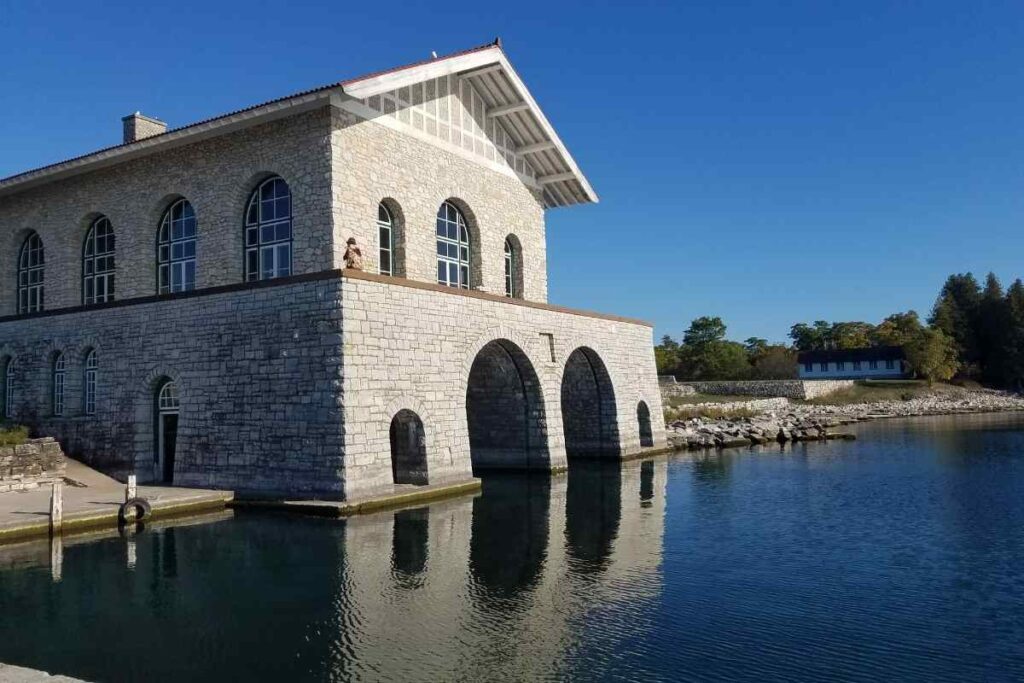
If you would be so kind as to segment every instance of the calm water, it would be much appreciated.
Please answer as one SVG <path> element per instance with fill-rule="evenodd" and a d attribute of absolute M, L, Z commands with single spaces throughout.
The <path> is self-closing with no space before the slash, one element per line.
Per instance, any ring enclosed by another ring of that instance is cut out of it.
<path fill-rule="evenodd" d="M 242 513 L 209 523 L 147 530 L 130 541 L 118 537 L 66 542 L 56 581 L 47 544 L 0 548 L 0 660 L 97 681 L 400 679 L 404 680 L 601 679 L 664 680 L 1024 680 L 1024 416 L 885 421 L 860 427 L 860 440 L 707 456 L 680 456 L 609 467 L 572 467 L 568 476 L 549 478 L 505 477 L 488 479 L 482 496 L 438 503 L 425 508 L 341 521 Z"/>

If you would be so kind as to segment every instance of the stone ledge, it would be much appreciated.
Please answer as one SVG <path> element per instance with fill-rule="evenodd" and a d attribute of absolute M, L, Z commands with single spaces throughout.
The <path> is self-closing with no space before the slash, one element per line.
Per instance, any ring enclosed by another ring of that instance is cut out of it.
<path fill-rule="evenodd" d="M 388 510 L 417 506 L 429 501 L 479 492 L 482 487 L 482 482 L 478 477 L 467 480 L 428 485 L 405 489 L 395 490 L 345 501 L 299 500 L 235 499 L 228 505 L 233 508 L 266 509 L 318 516 L 337 518 Z"/>
<path fill-rule="evenodd" d="M 459 296 L 530 308 L 631 324 L 652 328 L 653 324 L 643 320 L 559 306 L 538 302 L 512 298 L 483 291 L 463 289 L 398 277 L 375 274 L 356 270 L 346 269 L 341 272 L 343 279 L 361 280 L 441 293 L 448 295 Z"/>

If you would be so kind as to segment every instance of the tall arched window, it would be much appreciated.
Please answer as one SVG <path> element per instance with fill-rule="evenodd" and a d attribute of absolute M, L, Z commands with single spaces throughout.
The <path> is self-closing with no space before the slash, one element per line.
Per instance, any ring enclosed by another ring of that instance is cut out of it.
<path fill-rule="evenodd" d="M 246 281 L 257 281 L 291 275 L 292 247 L 292 219 L 290 190 L 284 180 L 277 176 L 263 182 L 253 193 L 248 203 L 245 219 Z"/>
<path fill-rule="evenodd" d="M 86 237 L 83 249 L 83 303 L 87 305 L 113 300 L 115 291 L 115 235 L 109 219 L 101 216 L 92 223 Z"/>
<path fill-rule="evenodd" d="M 60 416 L 64 415 L 65 409 L 66 365 L 65 356 L 63 352 L 58 352 L 55 356 L 53 361 L 52 376 L 52 410 L 54 416 Z"/>
<path fill-rule="evenodd" d="M 197 223 L 194 211 L 190 203 L 184 199 L 179 199 L 170 206 L 162 217 L 158 233 L 158 292 L 162 294 L 193 290 L 196 282 L 196 245 Z"/>
<path fill-rule="evenodd" d="M 17 310 L 19 314 L 41 311 L 44 307 L 44 252 L 42 240 L 37 233 L 33 231 L 25 239 L 19 253 L 17 273 Z"/>
<path fill-rule="evenodd" d="M 504 243 L 504 260 L 505 294 L 506 297 L 513 298 L 517 296 L 515 278 L 517 255 L 514 246 L 507 237 Z"/>
<path fill-rule="evenodd" d="M 436 231 L 437 239 L 437 262 L 438 284 L 469 289 L 469 265 L 470 243 L 466 221 L 461 211 L 451 202 L 446 201 L 441 206 L 437 215 Z"/>
<path fill-rule="evenodd" d="M 87 354 L 85 360 L 84 383 L 84 399 L 83 403 L 84 413 L 88 415 L 94 415 L 96 412 L 96 405 L 98 374 L 98 354 L 96 350 L 92 348 Z"/>
<path fill-rule="evenodd" d="M 15 382 L 17 369 L 15 358 L 11 357 L 6 360 L 4 365 L 3 382 L 3 394 L 4 400 L 3 413 L 5 418 L 10 419 L 14 419 L 15 407 Z"/>
<path fill-rule="evenodd" d="M 394 235 L 393 231 L 394 225 L 391 213 L 383 203 L 380 203 L 378 207 L 378 216 L 377 223 L 379 239 L 379 273 L 385 275 L 394 275 Z"/>

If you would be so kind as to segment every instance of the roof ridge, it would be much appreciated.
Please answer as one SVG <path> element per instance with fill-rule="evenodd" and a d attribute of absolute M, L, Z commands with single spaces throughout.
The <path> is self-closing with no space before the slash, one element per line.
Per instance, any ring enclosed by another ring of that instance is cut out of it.
<path fill-rule="evenodd" d="M 214 116 L 173 128 L 169 128 L 164 132 L 135 141 L 107 146 L 86 153 L 19 172 L 9 176 L 0 178 L 0 186 L 23 177 L 76 161 L 122 148 L 129 148 L 144 142 L 150 144 L 155 140 L 195 127 L 211 123 L 218 120 L 291 99 L 321 92 L 382 75 L 458 57 L 493 48 L 502 49 L 501 40 L 499 36 L 492 42 L 440 56 L 401 65 L 395 67 L 300 91 Z"/>

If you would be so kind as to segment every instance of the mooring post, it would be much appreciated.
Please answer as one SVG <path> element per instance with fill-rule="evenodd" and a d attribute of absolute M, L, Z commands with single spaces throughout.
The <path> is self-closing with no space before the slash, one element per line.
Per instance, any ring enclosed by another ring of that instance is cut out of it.
<path fill-rule="evenodd" d="M 50 513 L 50 535 L 59 534 L 62 528 L 63 508 L 63 482 L 53 482 L 51 490 Z"/>
<path fill-rule="evenodd" d="M 137 491 L 137 478 L 135 474 L 129 474 L 127 480 L 125 492 L 125 502 L 126 502 L 136 497 Z"/>

